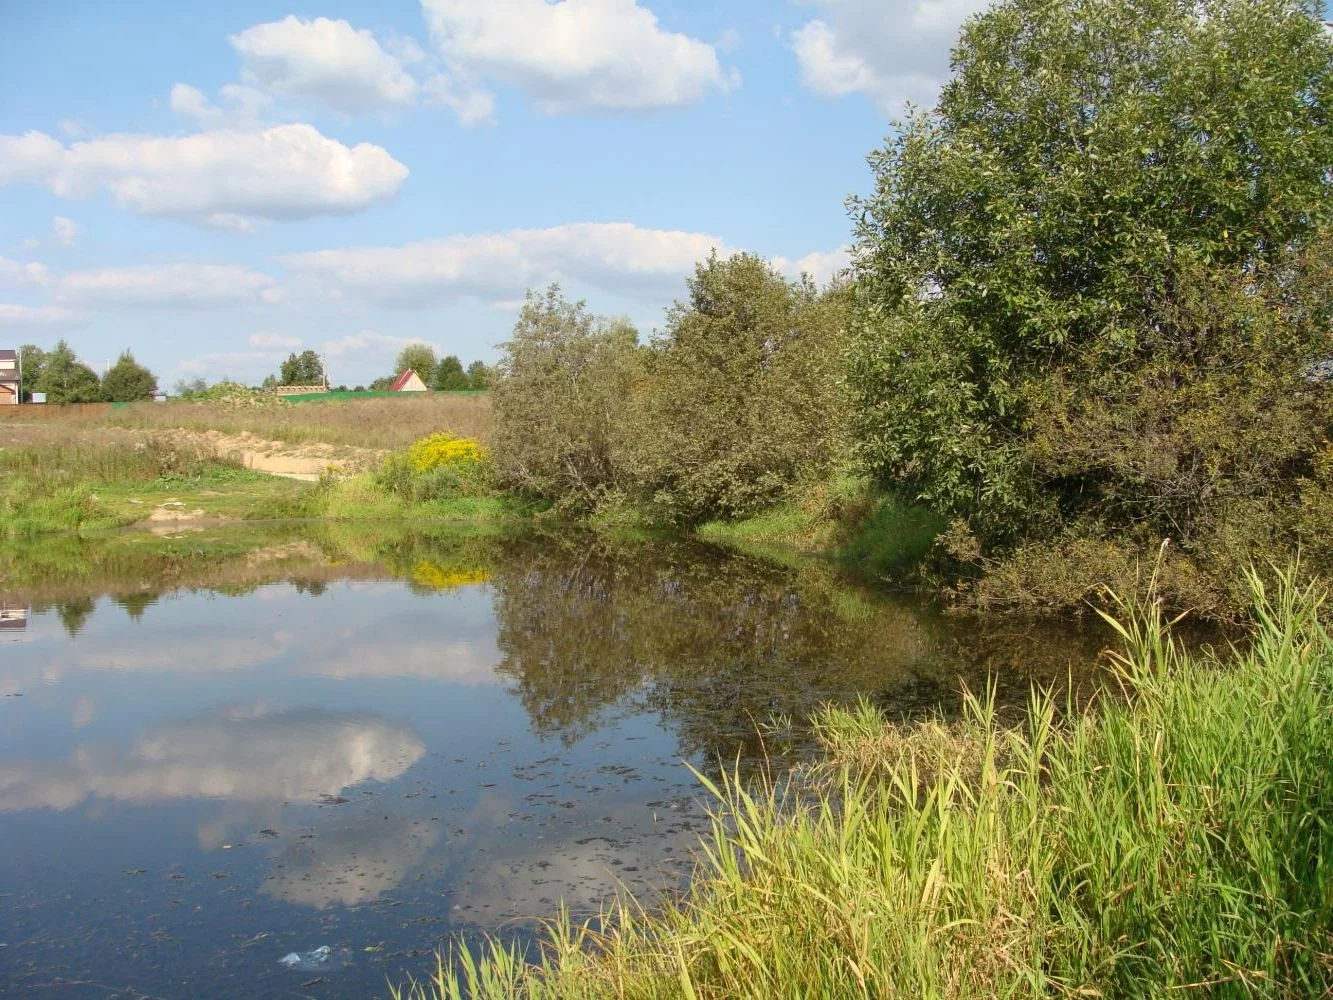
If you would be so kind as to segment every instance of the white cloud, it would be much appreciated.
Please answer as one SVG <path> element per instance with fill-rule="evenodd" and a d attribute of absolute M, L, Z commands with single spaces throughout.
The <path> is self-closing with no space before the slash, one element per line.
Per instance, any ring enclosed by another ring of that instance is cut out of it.
<path fill-rule="evenodd" d="M 255 25 L 229 38 L 243 61 L 242 78 L 248 83 L 283 98 L 320 104 L 347 115 L 411 107 L 416 102 L 419 85 L 398 56 L 385 50 L 370 31 L 354 29 L 347 21 L 320 17 L 307 21 L 290 15 L 283 20 Z"/>
<path fill-rule="evenodd" d="M 721 255 L 731 252 L 721 240 L 708 234 L 646 229 L 627 223 L 584 223 L 490 234 L 462 235 L 392 247 L 367 247 L 329 250 L 287 256 L 282 261 L 291 271 L 336 293 L 348 292 L 387 305 L 417 307 L 469 296 L 490 302 L 520 299 L 526 289 L 557 281 L 582 283 L 606 290 L 656 299 L 674 296 L 683 289 L 682 279 L 715 248 Z"/>
<path fill-rule="evenodd" d="M 178 218 L 204 225 L 233 225 L 255 219 L 296 220 L 321 215 L 354 213 L 396 195 L 409 171 L 381 147 L 364 143 L 350 148 L 325 136 L 309 124 L 288 124 L 257 131 L 218 130 L 177 137 L 117 134 L 66 145 L 46 134 L 0 135 L 0 186 L 23 181 L 39 184 L 64 198 L 86 198 L 100 190 L 108 190 L 120 204 L 142 215 Z"/>
<path fill-rule="evenodd" d="M 423 90 L 428 103 L 445 107 L 453 111 L 462 125 L 469 126 L 490 122 L 494 117 L 495 100 L 493 95 L 476 87 L 457 74 L 437 73 L 426 81 Z"/>
<path fill-rule="evenodd" d="M 173 371 L 185 375 L 204 375 L 211 379 L 227 378 L 254 379 L 262 378 L 262 373 L 271 371 L 285 358 L 281 350 L 255 351 L 215 352 L 183 360 L 177 363 Z"/>
<path fill-rule="evenodd" d="M 22 262 L 0 257 L 0 285 L 11 286 L 44 288 L 51 284 L 52 278 L 47 268 L 42 264 L 35 262 Z"/>
<path fill-rule="evenodd" d="M 714 47 L 695 38 L 663 29 L 652 11 L 632 0 L 422 0 L 423 11 L 435 46 L 452 71 L 465 80 L 488 78 L 520 89 L 548 114 L 585 110 L 644 111 L 694 103 L 714 91 L 726 92 L 739 83 L 738 73 L 723 69 Z"/>
<path fill-rule="evenodd" d="M 249 346 L 261 348 L 292 348 L 301 346 L 303 342 L 301 338 L 262 332 L 250 334 L 248 340 Z"/>
<path fill-rule="evenodd" d="M 219 92 L 223 105 L 214 104 L 198 89 L 183 83 L 176 83 L 170 92 L 169 101 L 172 112 L 196 121 L 203 128 L 231 127 L 238 128 L 256 128 L 272 102 L 267 95 L 250 87 L 233 84 L 222 87 Z"/>
<path fill-rule="evenodd" d="M 390 354 L 410 345 L 420 344 L 435 347 L 428 341 L 419 337 L 400 337 L 382 334 L 372 331 L 362 332 L 327 341 L 320 345 L 321 352 L 328 355 L 339 356 L 351 353 L 378 355 Z"/>
<path fill-rule="evenodd" d="M 35 333 L 50 333 L 76 328 L 86 323 L 86 317 L 80 313 L 66 308 L 54 306 L 33 306 L 9 304 L 0 304 L 0 329 L 8 333 L 30 332 Z"/>
<path fill-rule="evenodd" d="M 800 65 L 804 84 L 816 93 L 833 97 L 859 92 L 868 96 L 888 113 L 900 113 L 906 100 L 921 104 L 932 103 L 948 71 L 950 52 L 965 19 L 989 6 L 989 0 L 812 0 L 823 14 L 792 33 L 790 40 Z"/>
<path fill-rule="evenodd" d="M 235 265 L 179 263 L 159 266 L 150 265 L 71 272 L 61 276 L 52 291 L 61 300 L 80 305 L 101 307 L 202 308 L 270 302 L 276 301 L 280 296 L 275 279 L 268 275 Z"/>
<path fill-rule="evenodd" d="M 795 279 L 806 273 L 819 284 L 825 284 L 837 274 L 850 267 L 852 260 L 848 247 L 826 252 L 815 251 L 793 261 L 782 257 L 773 258 L 772 263 L 775 268 L 790 278 Z"/>
<path fill-rule="evenodd" d="M 79 232 L 79 227 L 72 219 L 56 215 L 53 220 L 53 239 L 59 246 L 68 248 L 77 245 Z"/>

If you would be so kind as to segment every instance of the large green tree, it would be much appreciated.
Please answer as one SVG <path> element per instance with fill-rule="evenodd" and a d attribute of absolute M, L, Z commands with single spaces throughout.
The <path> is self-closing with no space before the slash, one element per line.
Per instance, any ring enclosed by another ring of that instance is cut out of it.
<path fill-rule="evenodd" d="M 67 343 L 62 339 L 45 355 L 39 377 L 31 385 L 32 391 L 46 393 L 48 404 L 96 402 L 100 399 L 100 380 L 92 369 L 80 361 Z"/>
<path fill-rule="evenodd" d="M 436 353 L 433 348 L 423 343 L 415 343 L 405 346 L 398 356 L 395 365 L 395 375 L 401 374 L 409 369 L 414 370 L 429 387 L 432 381 L 437 367 Z"/>
<path fill-rule="evenodd" d="M 466 372 L 470 389 L 480 391 L 489 388 L 491 377 L 490 368 L 482 361 L 476 360 L 469 365 Z"/>
<path fill-rule="evenodd" d="M 102 399 L 111 402 L 128 402 L 153 398 L 157 390 L 157 380 L 153 373 L 137 362 L 129 351 L 124 351 L 102 379 L 101 389 Z"/>
<path fill-rule="evenodd" d="M 433 380 L 432 387 L 439 391 L 463 391 L 471 388 L 470 382 L 458 357 L 451 355 L 440 360 L 432 374 Z"/>
<path fill-rule="evenodd" d="M 298 355 L 294 353 L 290 354 L 288 359 L 281 364 L 278 381 L 279 385 L 288 386 L 312 386 L 323 385 L 325 379 L 322 362 L 318 353 L 313 350 L 305 350 Z"/>
<path fill-rule="evenodd" d="M 1314 473 L 1329 400 L 1301 376 L 1307 365 L 1330 354 L 1327 226 L 1333 218 L 1329 168 L 1333 161 L 1333 44 L 1311 5 L 1285 0 L 1007 0 L 966 25 L 937 108 L 912 116 L 873 158 L 875 194 L 855 204 L 861 301 L 851 366 L 866 458 L 884 479 L 960 519 L 986 549 L 1003 550 L 1029 538 L 1049 538 L 1071 529 L 1159 532 L 1186 539 L 1223 538 L 1224 519 L 1297 503 L 1280 489 Z"/>

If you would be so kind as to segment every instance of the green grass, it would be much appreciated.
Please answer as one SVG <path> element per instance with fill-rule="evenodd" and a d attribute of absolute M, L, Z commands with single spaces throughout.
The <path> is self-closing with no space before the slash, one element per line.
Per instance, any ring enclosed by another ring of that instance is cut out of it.
<path fill-rule="evenodd" d="M 865 479 L 847 476 L 809 489 L 806 496 L 743 520 L 707 522 L 696 529 L 696 535 L 703 540 L 794 566 L 810 555 L 824 556 L 871 576 L 901 578 L 909 576 L 923 563 L 946 523 L 942 517 L 924 506 L 903 503 L 878 491 Z"/>
<path fill-rule="evenodd" d="M 555 919 L 542 963 L 528 965 L 517 950 L 497 944 L 480 957 L 461 951 L 403 994 L 421 997 L 529 998 L 1080 997 L 1318 997 L 1333 990 L 1333 641 L 1321 623 L 1323 593 L 1298 587 L 1294 571 L 1269 584 L 1252 575 L 1255 632 L 1245 650 L 1219 659 L 1189 656 L 1172 640 L 1157 601 L 1122 608 L 1124 651 L 1113 664 L 1120 690 L 1084 709 L 1036 693 L 1026 723 L 1005 724 L 986 698 L 972 698 L 963 722 L 896 730 L 869 708 L 827 711 L 816 721 L 828 758 L 796 779 L 747 788 L 733 775 L 704 784 L 719 806 L 697 878 L 686 898 L 659 908 L 626 900 L 604 915 L 598 930 Z"/>

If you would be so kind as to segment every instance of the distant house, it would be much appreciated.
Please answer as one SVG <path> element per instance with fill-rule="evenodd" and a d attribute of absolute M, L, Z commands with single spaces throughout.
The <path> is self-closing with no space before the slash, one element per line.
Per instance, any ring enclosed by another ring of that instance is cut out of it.
<path fill-rule="evenodd" d="M 396 378 L 390 387 L 391 392 L 428 392 L 428 387 L 418 374 L 412 369 L 407 369 Z"/>
<path fill-rule="evenodd" d="M 20 403 L 19 359 L 16 350 L 0 350 L 0 405 L 11 405 Z"/>

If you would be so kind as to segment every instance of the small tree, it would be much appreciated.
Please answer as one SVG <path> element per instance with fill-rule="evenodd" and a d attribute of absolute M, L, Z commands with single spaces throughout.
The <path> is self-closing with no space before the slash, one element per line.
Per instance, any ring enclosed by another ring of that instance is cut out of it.
<path fill-rule="evenodd" d="M 471 386 L 469 380 L 458 357 L 451 355 L 440 360 L 435 370 L 433 378 L 433 388 L 439 391 L 457 391 L 468 390 Z"/>
<path fill-rule="evenodd" d="M 79 361 L 67 342 L 62 339 L 45 357 L 39 380 L 33 384 L 33 391 L 46 393 L 48 402 L 57 404 L 91 402 L 99 401 L 100 387 L 98 376 L 91 368 Z"/>
<path fill-rule="evenodd" d="M 101 388 L 102 399 L 111 402 L 128 402 L 152 398 L 157 390 L 157 380 L 151 371 L 137 363 L 129 351 L 125 351 L 103 378 Z"/>
<path fill-rule="evenodd" d="M 21 360 L 22 391 L 22 401 L 29 402 L 34 387 L 40 382 L 46 363 L 47 352 L 34 345 L 26 344 L 18 348 Z"/>
<path fill-rule="evenodd" d="M 482 391 L 489 388 L 491 380 L 491 371 L 484 362 L 477 360 L 470 364 L 467 369 L 468 387 L 476 391 Z"/>
<path fill-rule="evenodd" d="M 312 350 L 305 350 L 300 355 L 290 354 L 288 359 L 281 364 L 279 376 L 280 384 L 287 386 L 318 386 L 324 384 L 324 375 L 322 363 L 318 354 Z"/>
<path fill-rule="evenodd" d="M 822 478 L 841 449 L 845 410 L 838 376 L 850 296 L 842 287 L 823 294 L 809 281 L 790 282 L 760 257 L 741 253 L 725 260 L 714 256 L 699 265 L 689 284 L 689 298 L 670 309 L 664 338 L 654 346 L 646 379 L 635 393 L 630 417 L 636 432 L 627 440 L 627 458 L 644 498 L 670 520 L 689 521 L 718 516 L 745 516 L 782 499 L 800 478 Z"/>
<path fill-rule="evenodd" d="M 172 394 L 177 397 L 188 400 L 197 396 L 208 388 L 208 383 L 203 377 L 198 376 L 188 381 L 181 379 L 176 381 L 172 388 Z M 267 378 L 272 379 L 272 375 Z"/>
<path fill-rule="evenodd" d="M 407 346 L 401 351 L 397 358 L 395 368 L 395 375 L 399 375 L 410 369 L 414 371 L 429 385 L 433 379 L 437 366 L 436 354 L 433 348 L 427 344 L 421 343 L 414 343 Z"/>
<path fill-rule="evenodd" d="M 642 373 L 642 354 L 635 329 L 626 322 L 612 322 L 589 314 L 584 304 L 566 302 L 558 285 L 552 285 L 543 293 L 529 292 L 491 389 L 494 418 L 493 458 L 499 482 L 571 510 L 590 511 L 608 495 L 625 487 L 624 471 L 619 461 L 620 442 L 625 431 L 624 415 L 631 383 Z"/>

